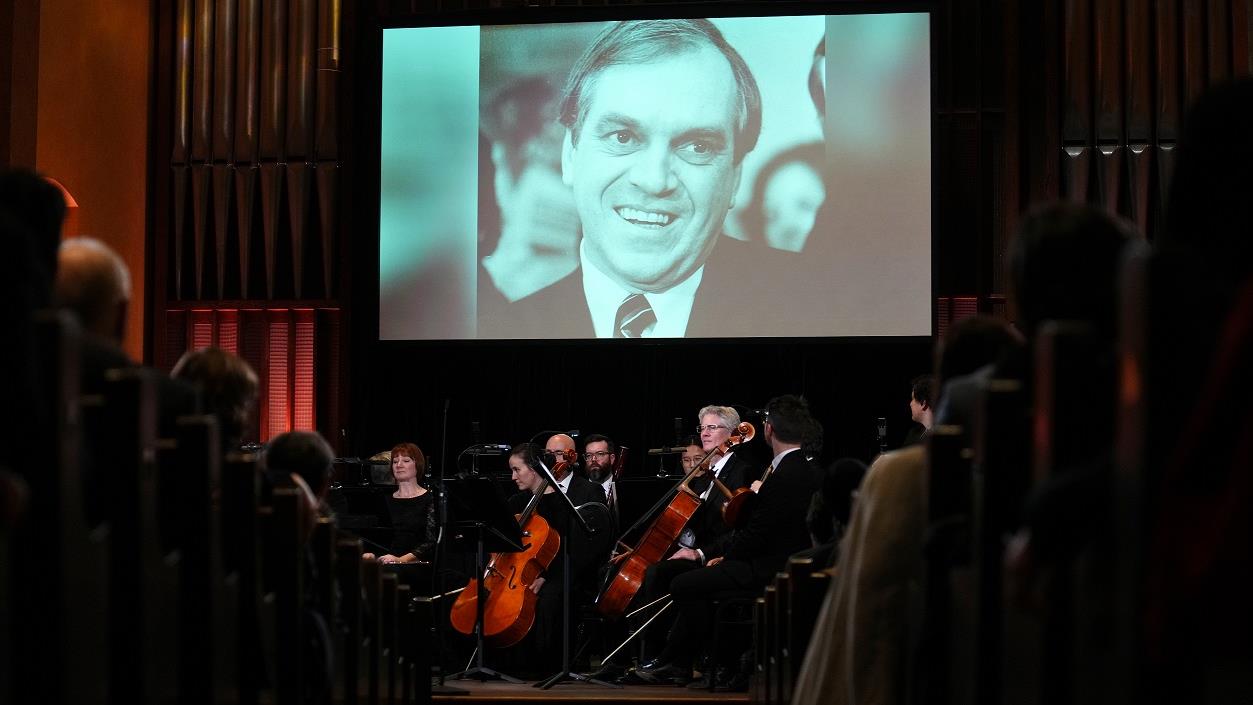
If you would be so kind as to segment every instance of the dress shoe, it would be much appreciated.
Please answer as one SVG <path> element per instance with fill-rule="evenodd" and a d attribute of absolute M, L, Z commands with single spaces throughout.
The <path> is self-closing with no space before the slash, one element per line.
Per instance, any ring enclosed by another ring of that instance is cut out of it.
<path fill-rule="evenodd" d="M 725 666 L 721 666 L 717 668 L 716 673 L 711 673 L 710 669 L 706 669 L 699 678 L 687 684 L 688 689 L 701 690 L 722 690 L 725 692 L 734 674 Z M 713 679 L 713 686 L 712 688 L 710 682 L 711 676 Z"/>
<path fill-rule="evenodd" d="M 715 682 L 715 692 L 747 692 L 750 684 L 750 675 L 741 671 L 737 671 L 730 674 L 729 678 L 724 682 Z"/>
<path fill-rule="evenodd" d="M 691 669 L 670 664 L 662 664 L 651 666 L 645 664 L 633 670 L 634 675 L 645 683 L 659 685 L 686 685 L 691 679 Z"/>

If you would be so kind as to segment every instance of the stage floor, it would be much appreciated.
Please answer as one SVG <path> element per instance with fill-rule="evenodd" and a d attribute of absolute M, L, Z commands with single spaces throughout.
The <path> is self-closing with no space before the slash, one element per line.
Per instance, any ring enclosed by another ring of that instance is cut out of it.
<path fill-rule="evenodd" d="M 469 691 L 467 695 L 451 695 L 433 694 L 433 701 L 437 703 L 459 703 L 465 705 L 481 703 L 526 702 L 594 703 L 647 702 L 659 705 L 721 702 L 748 703 L 748 693 L 711 692 L 672 686 L 625 686 L 619 689 L 573 682 L 563 683 L 544 691 L 529 683 L 518 685 L 497 681 L 482 682 L 475 680 L 446 680 L 446 686 Z"/>

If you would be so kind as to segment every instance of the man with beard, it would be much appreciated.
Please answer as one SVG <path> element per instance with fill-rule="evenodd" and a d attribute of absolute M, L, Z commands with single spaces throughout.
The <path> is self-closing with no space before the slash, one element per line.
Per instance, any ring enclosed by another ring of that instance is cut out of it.
<path fill-rule="evenodd" d="M 616 486 L 613 470 L 617 460 L 617 447 L 611 439 L 601 434 L 590 434 L 585 441 L 583 456 L 588 479 L 592 482 L 600 484 L 604 491 L 608 507 L 616 523 L 617 519 Z"/>

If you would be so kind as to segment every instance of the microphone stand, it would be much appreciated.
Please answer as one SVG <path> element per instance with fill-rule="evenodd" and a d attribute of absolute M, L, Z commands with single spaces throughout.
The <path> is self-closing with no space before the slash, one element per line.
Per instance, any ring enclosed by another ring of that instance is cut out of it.
<path fill-rule="evenodd" d="M 566 680 L 590 683 L 615 688 L 622 688 L 620 686 L 595 679 L 583 674 L 570 672 L 570 663 L 571 571 L 569 548 L 571 539 L 572 518 L 577 520 L 582 529 L 589 535 L 595 534 L 594 530 L 577 510 L 571 499 L 561 489 L 553 473 L 544 463 L 541 457 L 537 460 L 543 476 L 561 497 L 566 506 L 567 512 L 561 549 L 563 556 L 563 621 L 562 644 L 562 671 L 545 680 L 538 682 L 533 686 L 546 690 Z M 574 472 L 572 465 L 568 471 Z"/>

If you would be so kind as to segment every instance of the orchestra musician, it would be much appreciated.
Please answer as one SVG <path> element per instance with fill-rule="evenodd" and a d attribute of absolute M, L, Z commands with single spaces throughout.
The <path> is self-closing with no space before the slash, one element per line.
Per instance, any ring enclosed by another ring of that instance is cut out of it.
<path fill-rule="evenodd" d="M 600 484 L 605 494 L 606 502 L 610 509 L 611 515 L 616 519 L 616 481 L 612 474 L 617 461 L 617 446 L 609 437 L 599 434 L 592 434 L 586 437 L 583 456 L 587 477 L 590 481 Z"/>
<path fill-rule="evenodd" d="M 711 630 L 713 596 L 725 593 L 744 592 L 750 594 L 760 591 L 793 553 L 808 547 L 809 539 L 805 519 L 807 507 L 820 482 L 820 469 L 800 450 L 803 443 L 817 438 L 821 433 L 820 425 L 811 417 L 806 402 L 798 397 L 787 395 L 770 400 L 764 418 L 764 434 L 775 456 L 764 476 L 744 528 L 734 530 L 722 541 L 714 542 L 703 555 L 705 565 L 678 575 L 670 582 L 670 591 L 675 601 L 676 620 L 669 639 L 657 658 L 635 669 L 634 676 L 646 682 L 682 684 L 691 681 L 693 661 L 701 649 L 702 640 Z"/>
<path fill-rule="evenodd" d="M 512 447 L 508 461 L 512 479 L 520 491 L 507 500 L 510 510 L 519 515 L 534 495 L 542 489 L 543 493 L 535 512 L 547 521 L 551 529 L 559 533 L 570 560 L 572 609 L 590 602 L 595 593 L 597 568 L 604 562 L 614 537 L 604 526 L 595 536 L 588 536 L 575 521 L 567 534 L 568 506 L 551 486 L 546 486 L 539 465 L 541 458 L 551 471 L 559 459 L 547 454 L 534 444 L 525 443 Z M 538 597 L 534 627 L 525 639 L 513 648 L 519 666 L 541 673 L 559 667 L 561 656 L 561 629 L 564 605 L 564 560 L 559 552 L 544 572 L 530 586 Z M 590 503 L 605 503 L 605 496 L 600 486 L 567 469 L 559 473 L 566 495 L 576 507 Z M 570 447 L 573 454 L 573 440 L 564 436 Z"/>
<path fill-rule="evenodd" d="M 671 583 L 677 576 L 700 568 L 710 556 L 720 555 L 731 532 L 723 520 L 721 509 L 727 498 L 711 481 L 715 477 L 730 491 L 748 486 L 749 481 L 760 474 L 760 470 L 734 452 L 716 453 L 708 459 L 709 468 L 693 483 L 692 488 L 700 494 L 702 502 L 679 537 L 677 550 L 667 559 L 649 567 L 640 588 L 627 611 L 650 603 L 671 592 Z M 709 451 L 720 447 L 740 423 L 739 413 L 729 406 L 707 405 L 698 412 L 698 434 L 683 441 L 686 447 L 682 457 L 685 471 L 690 471 Z M 677 612 L 672 608 L 658 617 L 648 628 L 643 637 L 644 664 L 654 664 Z M 633 674 L 628 674 L 626 682 L 637 682 Z"/>
<path fill-rule="evenodd" d="M 568 492 L 570 485 L 569 477 L 574 474 L 573 470 L 577 467 L 578 456 L 575 443 L 572 437 L 566 434 L 558 433 L 550 437 L 545 445 L 545 450 L 553 455 L 556 462 L 567 462 L 569 474 L 565 470 L 557 478 L 560 488 L 564 492 Z M 555 463 L 549 463 L 550 469 Z"/>
<path fill-rule="evenodd" d="M 393 533 L 388 552 L 377 556 L 378 561 L 387 564 L 429 561 L 438 531 L 433 494 L 418 482 L 425 470 L 426 462 L 423 452 L 413 443 L 404 442 L 396 445 L 390 452 L 392 474 L 397 484 L 397 489 L 386 497 L 385 508 Z M 373 552 L 363 553 L 363 558 L 369 559 L 377 557 Z"/>

